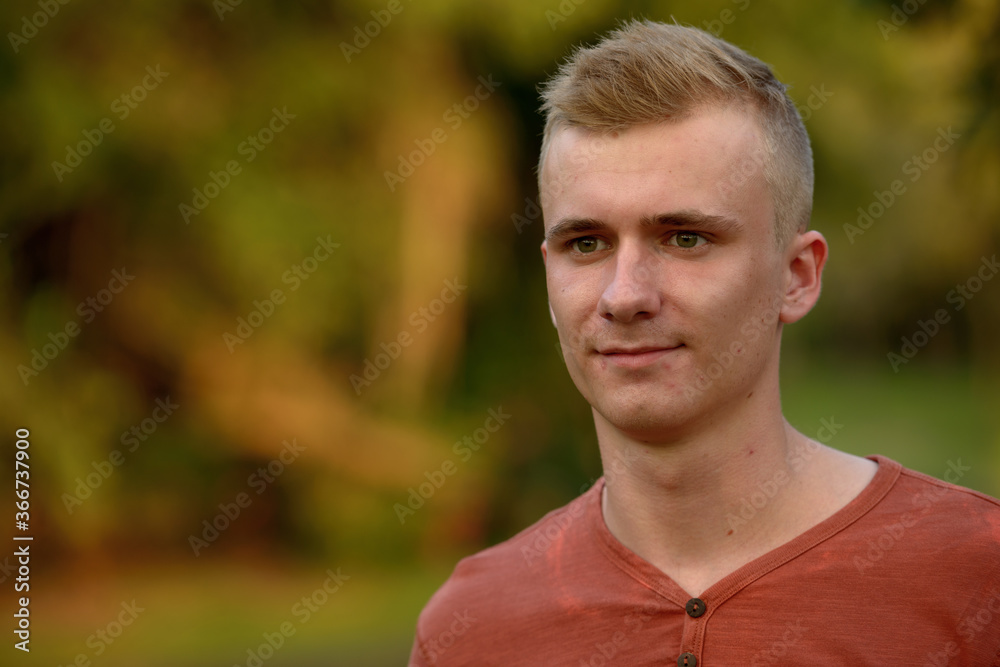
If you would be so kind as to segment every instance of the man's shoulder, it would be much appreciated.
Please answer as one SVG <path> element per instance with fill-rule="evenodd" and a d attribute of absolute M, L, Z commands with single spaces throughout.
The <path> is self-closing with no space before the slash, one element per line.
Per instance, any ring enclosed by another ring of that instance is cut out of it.
<path fill-rule="evenodd" d="M 947 558 L 949 554 L 972 565 L 990 562 L 994 568 L 1000 560 L 1000 500 L 978 491 L 959 485 L 971 467 L 963 465 L 961 458 L 946 462 L 941 479 L 899 465 L 899 477 L 875 514 L 885 526 L 879 530 L 887 535 L 881 540 L 886 544 L 891 539 L 906 542 L 920 551 L 932 550 L 938 558 Z M 906 538 L 911 532 L 915 537 Z M 925 549 L 918 548 L 921 542 Z"/>
<path fill-rule="evenodd" d="M 929 510 L 925 513 L 956 513 L 955 519 L 983 520 L 989 523 L 1000 521 L 1000 500 L 984 493 L 961 485 L 966 473 L 972 470 L 972 466 L 964 465 L 960 457 L 946 462 L 940 478 L 900 465 L 899 490 L 908 496 L 911 507 L 917 510 Z"/>
<path fill-rule="evenodd" d="M 483 642 L 507 641 L 523 632 L 537 631 L 539 619 L 550 618 L 560 604 L 560 596 L 568 592 L 556 580 L 565 582 L 564 576 L 579 563 L 581 569 L 599 553 L 589 522 L 594 518 L 587 513 L 599 510 L 599 484 L 562 507 L 549 512 L 536 522 L 505 541 L 460 560 L 448 579 L 431 598 L 421 613 L 418 623 L 418 640 L 427 652 L 441 651 L 433 645 L 441 636 L 459 632 L 476 637 L 480 649 Z M 545 595 L 554 587 L 560 587 L 559 594 Z M 484 632 L 479 629 L 492 627 L 492 631 Z"/>
<path fill-rule="evenodd" d="M 494 589 L 500 589 L 508 593 L 514 588 L 531 587 L 530 580 L 544 577 L 555 551 L 561 553 L 569 542 L 590 542 L 586 517 L 589 503 L 596 503 L 595 493 L 598 489 L 593 488 L 565 505 L 549 512 L 533 524 L 506 540 L 462 559 L 456 566 L 452 574 L 435 597 L 454 596 L 471 593 L 481 595 Z"/>

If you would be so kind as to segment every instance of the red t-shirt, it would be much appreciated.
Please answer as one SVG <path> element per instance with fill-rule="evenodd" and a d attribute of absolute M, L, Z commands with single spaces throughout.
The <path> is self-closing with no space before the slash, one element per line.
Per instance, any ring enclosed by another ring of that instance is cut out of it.
<path fill-rule="evenodd" d="M 759 665 L 957 667 L 1000 667 L 1000 501 L 911 470 L 877 455 L 878 471 L 868 486 L 842 510 L 801 535 L 723 578 L 693 599 L 665 574 L 626 548 L 607 529 L 600 506 L 603 479 L 578 498 L 507 541 L 462 560 L 420 614 L 410 665 L 532 665 L 555 666 L 648 665 L 755 666 Z M 945 476 L 967 471 L 958 461 Z"/>

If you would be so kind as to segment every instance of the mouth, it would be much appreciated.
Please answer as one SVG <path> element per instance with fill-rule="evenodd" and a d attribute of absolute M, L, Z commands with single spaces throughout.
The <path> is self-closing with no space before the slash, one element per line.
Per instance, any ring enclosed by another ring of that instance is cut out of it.
<path fill-rule="evenodd" d="M 641 368 L 652 364 L 666 356 L 684 347 L 683 343 L 675 346 L 610 347 L 597 350 L 602 359 L 622 368 Z"/>

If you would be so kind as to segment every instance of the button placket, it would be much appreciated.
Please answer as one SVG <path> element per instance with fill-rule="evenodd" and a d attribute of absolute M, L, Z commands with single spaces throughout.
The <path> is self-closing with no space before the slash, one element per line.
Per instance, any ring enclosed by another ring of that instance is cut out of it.
<path fill-rule="evenodd" d="M 707 605 L 701 598 L 695 597 L 691 597 L 685 605 L 685 613 L 692 619 L 697 619 L 703 616 L 707 611 Z M 678 667 L 696 667 L 698 663 L 697 655 L 690 651 L 684 651 L 679 656 L 677 661 Z M 684 643 L 690 642 L 693 638 L 690 633 L 693 631 L 697 634 L 696 628 L 697 624 L 690 624 L 685 622 Z"/>

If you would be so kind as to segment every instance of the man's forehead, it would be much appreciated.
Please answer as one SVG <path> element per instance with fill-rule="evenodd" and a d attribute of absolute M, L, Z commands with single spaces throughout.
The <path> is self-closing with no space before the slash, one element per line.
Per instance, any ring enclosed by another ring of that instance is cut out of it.
<path fill-rule="evenodd" d="M 681 119 L 662 123 L 638 125 L 614 132 L 601 131 L 580 127 L 558 128 L 551 137 L 539 181 L 544 209 L 569 190 L 575 193 L 582 185 L 589 193 L 594 188 L 605 188 L 614 183 L 624 187 L 666 174 L 671 180 L 678 179 L 702 190 L 709 181 L 718 185 L 717 194 L 721 199 L 763 180 L 762 167 L 765 161 L 766 151 L 763 135 L 754 116 L 748 110 L 731 107 L 713 107 L 693 113 Z"/>
<path fill-rule="evenodd" d="M 731 106 L 704 108 L 680 118 L 656 123 L 645 123 L 614 130 L 595 129 L 579 126 L 556 127 L 553 131 L 543 165 L 543 179 L 559 175 L 550 172 L 574 168 L 598 167 L 603 159 L 619 157 L 637 157 L 639 148 L 643 155 L 654 157 L 676 150 L 701 147 L 712 153 L 712 149 L 725 149 L 726 153 L 763 150 L 763 136 L 755 117 L 747 110 Z"/>

